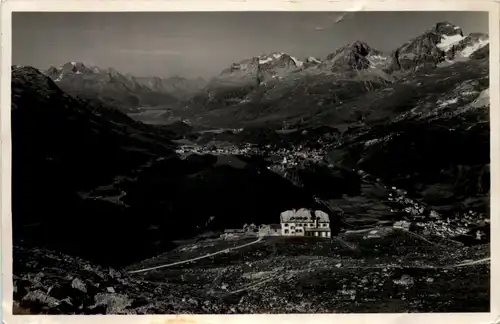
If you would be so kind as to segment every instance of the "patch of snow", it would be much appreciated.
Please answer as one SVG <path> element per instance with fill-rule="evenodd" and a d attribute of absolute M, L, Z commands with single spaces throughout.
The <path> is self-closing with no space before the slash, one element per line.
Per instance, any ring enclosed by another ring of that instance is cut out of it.
<path fill-rule="evenodd" d="M 76 74 L 82 74 L 82 72 L 78 71 L 77 70 Z"/>
<path fill-rule="evenodd" d="M 239 104 L 243 104 L 248 103 L 251 101 L 247 98 L 246 98 L 242 100 L 241 100 Z"/>
<path fill-rule="evenodd" d="M 76 64 L 76 62 L 71 62 L 70 61 L 71 65 L 75 66 Z"/>
<path fill-rule="evenodd" d="M 443 101 L 438 101 L 439 107 L 440 108 L 445 108 L 445 107 L 450 105 L 455 104 L 458 102 L 458 98 L 455 98 L 451 99 Z"/>
<path fill-rule="evenodd" d="M 264 64 L 272 61 L 273 59 L 269 57 L 265 59 L 259 59 L 259 64 Z"/>
<path fill-rule="evenodd" d="M 386 61 L 388 58 L 384 56 L 378 55 L 373 55 L 370 57 L 374 59 Z"/>
<path fill-rule="evenodd" d="M 460 27 L 456 26 L 453 28 L 456 30 L 460 29 Z"/>
<path fill-rule="evenodd" d="M 365 147 L 368 147 L 372 145 L 376 144 L 380 142 L 384 142 L 390 140 L 392 137 L 392 135 L 388 135 L 382 138 L 378 138 L 369 140 L 364 143 Z"/>
<path fill-rule="evenodd" d="M 460 52 L 460 55 L 464 57 L 468 57 L 476 51 L 489 44 L 489 39 L 483 39 L 476 42 L 476 43 L 466 47 Z"/>
<path fill-rule="evenodd" d="M 463 97 L 464 96 L 469 96 L 478 95 L 478 92 L 476 91 L 465 91 L 461 93 Z"/>
<path fill-rule="evenodd" d="M 276 60 L 277 59 L 282 58 L 280 57 L 284 54 L 282 53 L 274 53 L 273 56 Z"/>
<path fill-rule="evenodd" d="M 314 63 L 318 63 L 318 64 L 322 62 L 314 57 L 311 56 L 307 58 L 307 62 Z"/>
<path fill-rule="evenodd" d="M 190 245 L 192 246 L 185 247 L 180 249 L 179 251 L 183 252 L 185 251 L 189 251 L 198 249 L 200 247 L 197 245 Z"/>
<path fill-rule="evenodd" d="M 301 67 L 303 64 L 304 63 L 300 61 L 295 58 L 296 57 L 290 56 L 291 58 L 294 62 L 297 67 Z"/>
<path fill-rule="evenodd" d="M 369 56 L 368 59 L 370 62 L 370 67 L 372 68 L 376 68 L 377 66 L 385 64 L 385 62 L 387 59 L 387 57 L 379 55 L 371 55 L 373 56 Z"/>
<path fill-rule="evenodd" d="M 447 51 L 451 49 L 451 47 L 463 39 L 465 38 L 459 34 L 451 36 L 443 35 L 442 34 L 441 42 L 437 44 L 437 47 L 443 51 L 447 52 Z"/>
<path fill-rule="evenodd" d="M 61 72 L 59 76 L 53 81 L 56 82 L 61 81 L 63 77 L 63 72 Z"/>

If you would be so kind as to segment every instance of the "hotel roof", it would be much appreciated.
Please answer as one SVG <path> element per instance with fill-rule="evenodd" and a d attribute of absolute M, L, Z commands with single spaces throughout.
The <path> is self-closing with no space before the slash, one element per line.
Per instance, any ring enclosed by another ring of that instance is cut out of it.
<path fill-rule="evenodd" d="M 315 216 L 318 220 L 318 222 L 329 222 L 329 216 L 325 212 L 318 210 L 314 211 L 314 216 L 312 216 L 311 212 L 304 208 L 297 210 L 289 210 L 282 212 L 280 216 L 281 222 L 313 222 Z"/>

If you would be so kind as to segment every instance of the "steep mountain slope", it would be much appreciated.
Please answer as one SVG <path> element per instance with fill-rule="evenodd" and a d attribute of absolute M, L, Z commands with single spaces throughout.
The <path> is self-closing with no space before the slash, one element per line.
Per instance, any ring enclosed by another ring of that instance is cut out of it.
<path fill-rule="evenodd" d="M 174 157 L 173 146 L 167 138 L 142 124 L 135 122 L 116 110 L 100 105 L 72 98 L 59 89 L 56 84 L 32 67 L 13 68 L 12 79 L 13 202 L 13 234 L 15 243 L 21 241 L 54 245 L 69 251 L 86 255 L 92 254 L 97 259 L 109 257 L 109 254 L 134 247 L 127 243 L 132 235 L 139 241 L 144 237 L 132 218 L 128 218 L 122 206 L 108 202 L 85 199 L 84 193 L 98 186 L 120 181 L 118 176 L 132 176 L 136 168 L 162 157 Z M 125 255 L 124 251 L 117 259 Z"/>
<path fill-rule="evenodd" d="M 352 71 L 368 69 L 378 69 L 382 70 L 387 67 L 390 62 L 390 58 L 382 52 L 372 48 L 366 43 L 359 41 L 352 42 L 353 43 L 340 48 L 326 57 L 325 61 L 318 66 L 319 68 L 334 71 L 338 71 L 342 72 L 347 70 Z"/>
<path fill-rule="evenodd" d="M 365 125 L 343 135 L 343 144 L 330 151 L 331 163 L 338 164 L 366 172 L 387 184 L 401 188 L 430 210 L 435 210 L 450 218 L 462 218 L 470 209 L 476 213 L 489 214 L 489 142 L 489 86 L 488 59 L 458 62 L 443 69 L 437 69 L 430 73 L 420 73 L 389 91 L 379 92 L 376 97 L 369 95 L 343 107 L 344 109 L 357 107 L 363 109 Z M 382 123 L 377 122 L 380 115 L 389 117 Z M 327 118 L 332 122 L 336 119 L 334 115 Z M 358 106 L 363 100 L 365 107 Z"/>
<path fill-rule="evenodd" d="M 290 74 L 300 71 L 304 67 L 304 63 L 296 58 L 285 53 L 274 52 L 274 53 L 257 56 L 234 63 L 228 68 L 224 70 L 216 77 L 211 80 L 204 91 L 195 96 L 189 105 L 202 106 L 209 109 L 225 106 L 229 106 L 238 103 L 249 93 L 255 89 L 278 82 Z"/>
<path fill-rule="evenodd" d="M 393 68 L 399 70 L 409 70 L 424 67 L 435 67 L 439 64 L 446 61 L 452 61 L 458 58 L 469 57 L 476 51 L 488 44 L 488 36 L 484 34 L 472 33 L 465 37 L 461 28 L 448 22 L 439 22 L 430 30 L 404 44 L 395 50 L 393 54 Z"/>
<path fill-rule="evenodd" d="M 490 48 L 489 47 L 489 38 L 487 34 L 481 33 L 472 33 L 462 39 L 458 42 L 454 44 L 451 50 L 454 58 L 459 58 L 463 57 L 468 58 L 475 54 L 479 51 L 486 47 Z"/>
<path fill-rule="evenodd" d="M 148 126 L 134 121 L 112 108 L 72 98 L 59 89 L 55 83 L 35 69 L 25 67 L 12 69 L 13 206 L 13 234 L 15 244 L 41 245 L 103 263 L 123 264 L 158 253 L 171 246 L 173 240 L 196 235 L 206 230 L 207 220 L 214 218 L 209 230 L 223 230 L 228 224 L 240 227 L 245 223 L 274 220 L 281 211 L 287 208 L 315 204 L 311 196 L 268 170 L 248 163 L 233 164 L 239 159 L 220 160 L 213 156 L 194 156 L 184 161 L 178 158 L 169 139 L 170 132 Z"/>
<path fill-rule="evenodd" d="M 68 62 L 57 68 L 52 66 L 44 73 L 60 86 L 59 87 L 71 95 L 76 95 L 89 100 L 98 100 L 107 104 L 111 104 L 125 112 L 130 112 L 134 111 L 141 106 L 174 106 L 178 103 L 178 99 L 171 95 L 164 89 L 158 89 L 154 87 L 149 87 L 137 81 L 135 77 L 122 74 L 112 68 L 104 69 L 97 67 L 87 67 L 83 63 L 75 62 Z"/>

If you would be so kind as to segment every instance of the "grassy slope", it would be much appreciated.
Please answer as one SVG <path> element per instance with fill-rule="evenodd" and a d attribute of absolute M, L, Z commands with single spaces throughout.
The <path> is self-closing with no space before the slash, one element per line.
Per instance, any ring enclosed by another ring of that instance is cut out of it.
<path fill-rule="evenodd" d="M 83 260 L 46 250 L 27 250 L 16 247 L 16 262 L 21 269 L 14 278 L 16 307 L 16 313 L 114 314 L 251 313 L 325 313 L 364 312 L 460 312 L 489 311 L 489 262 L 461 267 L 457 264 L 485 258 L 489 255 L 489 245 L 471 247 L 443 245 L 436 242 L 427 242 L 401 231 L 377 227 L 376 232 L 348 233 L 334 239 L 268 237 L 256 244 L 193 262 L 133 275 L 89 263 Z M 245 244 L 254 238 L 230 240 L 209 240 L 182 246 L 171 252 L 135 265 L 134 268 L 189 259 L 233 246 Z M 85 294 L 71 284 L 75 278 L 83 282 L 87 290 Z M 36 262 L 32 257 L 37 254 Z"/>
<path fill-rule="evenodd" d="M 221 254 L 193 262 L 136 275 L 146 280 L 171 284 L 187 296 L 195 296 L 201 291 L 205 291 L 212 311 L 253 313 L 314 312 L 406 312 L 487 311 L 489 304 L 489 266 L 482 264 L 467 267 L 445 268 L 472 259 L 478 259 L 489 254 L 487 246 L 468 248 L 433 245 L 401 232 L 378 228 L 378 238 L 365 237 L 369 233 L 359 234 L 346 234 L 340 238 L 329 240 L 309 238 L 292 238 L 270 237 L 257 244 L 232 252 Z M 206 254 L 206 249 L 198 242 L 198 250 L 192 246 L 183 257 L 180 250 L 156 258 L 153 264 L 167 263 L 184 258 L 188 259 L 195 256 L 195 251 L 200 251 L 197 256 Z M 228 246 L 226 241 L 211 241 L 209 245 L 217 244 L 222 250 Z M 474 277 L 468 276 L 472 268 L 476 271 Z M 475 296 L 473 300 L 465 296 Z M 158 300 L 157 307 L 163 303 Z M 150 261 L 143 265 L 151 265 Z"/>

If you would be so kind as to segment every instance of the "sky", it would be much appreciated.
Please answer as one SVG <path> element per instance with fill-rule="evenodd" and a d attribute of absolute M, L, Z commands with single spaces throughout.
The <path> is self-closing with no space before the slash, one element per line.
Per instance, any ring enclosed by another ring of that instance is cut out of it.
<path fill-rule="evenodd" d="M 354 12 L 346 14 L 339 12 L 116 12 L 31 12 L 13 13 L 12 34 L 12 64 L 29 65 L 42 69 L 72 61 L 103 67 L 112 67 L 121 72 L 141 76 L 152 76 L 167 77 L 176 75 L 191 78 L 196 77 L 211 78 L 233 63 L 258 55 L 273 52 L 285 52 L 299 59 L 311 56 L 323 58 L 338 48 L 356 40 L 364 41 L 380 51 L 391 51 L 406 41 L 433 27 L 438 21 L 447 21 L 461 27 L 464 33 L 479 32 L 488 33 L 488 12 L 387 12 Z"/>

